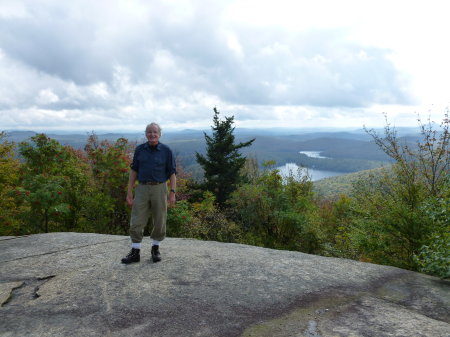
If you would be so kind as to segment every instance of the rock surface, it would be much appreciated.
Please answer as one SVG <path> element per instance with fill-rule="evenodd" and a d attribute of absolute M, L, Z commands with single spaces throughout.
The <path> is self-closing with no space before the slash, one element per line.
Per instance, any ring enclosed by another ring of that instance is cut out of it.
<path fill-rule="evenodd" d="M 243 245 L 172 238 L 165 239 L 161 247 L 163 261 L 155 264 L 150 261 L 149 239 L 144 240 L 140 263 L 124 266 L 119 260 L 129 252 L 129 237 L 75 233 L 52 233 L 19 237 L 0 237 L 0 336 L 272 336 L 322 337 L 329 336 L 450 336 L 450 282 L 406 270 L 343 259 L 321 257 L 297 252 L 281 251 Z"/>

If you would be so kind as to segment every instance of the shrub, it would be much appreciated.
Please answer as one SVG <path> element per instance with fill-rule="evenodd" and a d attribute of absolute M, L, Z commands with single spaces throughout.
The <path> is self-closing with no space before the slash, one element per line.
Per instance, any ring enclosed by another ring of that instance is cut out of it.
<path fill-rule="evenodd" d="M 443 278 L 450 278 L 450 233 L 448 231 L 440 235 L 434 235 L 431 240 L 431 244 L 423 246 L 420 250 L 418 254 L 414 256 L 414 258 L 419 267 L 418 269 L 423 272 Z"/>
<path fill-rule="evenodd" d="M 312 185 L 308 177 L 301 177 L 296 179 L 292 176 L 283 180 L 278 170 L 266 170 L 251 183 L 242 185 L 232 194 L 228 202 L 231 217 L 244 231 L 244 239 L 246 243 L 261 245 L 266 247 L 282 249 L 298 250 L 311 253 L 320 251 L 320 233 L 315 225 L 316 221 L 316 208 L 313 201 Z M 267 162 L 266 167 L 272 164 Z"/>
<path fill-rule="evenodd" d="M 186 237 L 207 240 L 212 240 L 224 242 L 240 242 L 242 233 L 240 228 L 235 223 L 231 221 L 216 207 L 215 198 L 211 192 L 204 192 L 203 199 L 198 202 L 190 203 L 185 200 L 180 201 L 173 207 L 168 210 L 168 235 L 173 236 Z"/>
<path fill-rule="evenodd" d="M 192 213 L 190 210 L 191 206 L 186 200 L 182 200 L 177 202 L 174 206 L 168 209 L 167 220 L 167 235 L 174 237 L 185 237 L 190 235 L 188 228 L 195 221 Z"/>
<path fill-rule="evenodd" d="M 430 242 L 437 228 L 442 228 L 442 222 L 433 213 L 440 211 L 439 200 L 445 199 L 450 161 L 449 141 L 450 137 L 450 122 L 447 111 L 439 129 L 430 121 L 426 124 L 419 123 L 421 138 L 416 144 L 408 144 L 398 139 L 395 130 L 387 123 L 384 136 L 380 136 L 372 130 L 368 131 L 383 151 L 395 160 L 395 164 L 380 177 L 372 177 L 365 181 L 361 181 L 355 185 L 353 209 L 354 213 L 351 223 L 351 238 L 362 259 L 368 259 L 374 262 L 416 270 L 418 266 L 414 256 L 426 247 L 428 257 L 435 248 L 438 252 L 441 246 Z M 430 260 L 421 259 L 423 263 Z"/>

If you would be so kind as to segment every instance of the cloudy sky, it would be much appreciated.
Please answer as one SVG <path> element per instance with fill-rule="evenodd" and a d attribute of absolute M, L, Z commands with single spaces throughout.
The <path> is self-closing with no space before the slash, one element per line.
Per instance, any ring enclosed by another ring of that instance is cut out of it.
<path fill-rule="evenodd" d="M 151 121 L 156 121 L 166 128 L 208 128 L 211 124 L 214 105 L 226 116 L 235 115 L 236 127 L 354 127 L 383 125 L 383 111 L 395 125 L 416 125 L 415 112 L 440 121 L 450 101 L 450 76 L 449 11 L 444 0 L 409 1 L 319 0 L 312 1 L 290 0 L 96 0 L 0 0 L 0 130 L 22 129 L 39 131 L 52 130 L 138 131 Z"/>

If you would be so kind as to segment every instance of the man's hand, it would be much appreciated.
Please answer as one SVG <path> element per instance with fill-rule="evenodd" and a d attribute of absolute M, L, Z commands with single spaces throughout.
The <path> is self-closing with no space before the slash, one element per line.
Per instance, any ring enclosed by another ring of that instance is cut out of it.
<path fill-rule="evenodd" d="M 134 199 L 133 195 L 133 191 L 137 177 L 137 173 L 135 170 L 131 169 L 130 172 L 128 184 L 127 194 L 126 201 L 128 206 L 131 207 L 132 207 L 133 203 L 133 199 Z"/>
<path fill-rule="evenodd" d="M 168 201 L 169 203 L 169 207 L 171 207 L 175 205 L 176 203 L 176 197 L 174 192 L 169 192 L 169 197 Z"/>
<path fill-rule="evenodd" d="M 131 207 L 132 207 L 133 203 L 133 194 L 131 193 L 127 193 L 126 201 L 128 206 Z"/>

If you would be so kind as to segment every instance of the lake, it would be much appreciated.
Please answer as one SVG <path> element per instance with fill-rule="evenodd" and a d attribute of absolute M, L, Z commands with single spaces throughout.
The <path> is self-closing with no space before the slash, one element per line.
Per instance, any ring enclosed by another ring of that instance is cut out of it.
<path fill-rule="evenodd" d="M 322 156 L 321 153 L 323 151 L 301 151 L 298 153 L 303 154 L 309 157 L 314 158 L 324 159 L 328 159 L 329 157 Z"/>
<path fill-rule="evenodd" d="M 287 177 L 291 171 L 294 176 L 298 175 L 298 169 L 307 170 L 308 173 L 311 177 L 311 181 L 315 181 L 326 178 L 345 174 L 346 173 L 341 172 L 331 171 L 312 169 L 300 168 L 297 164 L 293 163 L 288 163 L 284 165 L 276 168 L 280 171 L 280 173 L 283 177 Z"/>

